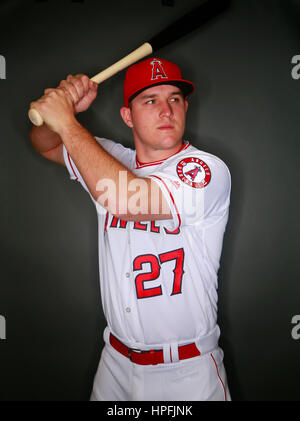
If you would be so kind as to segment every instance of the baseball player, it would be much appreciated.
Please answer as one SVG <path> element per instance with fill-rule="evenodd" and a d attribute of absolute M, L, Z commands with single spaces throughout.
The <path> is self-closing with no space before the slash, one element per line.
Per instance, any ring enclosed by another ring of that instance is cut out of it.
<path fill-rule="evenodd" d="M 32 144 L 44 157 L 66 166 L 71 178 L 80 183 L 90 196 L 97 210 L 99 231 L 99 261 L 102 304 L 107 323 L 104 333 L 105 345 L 95 377 L 91 400 L 121 401 L 138 400 L 162 401 L 231 400 L 223 360 L 223 352 L 218 345 L 220 330 L 217 324 L 217 277 L 224 233 L 228 217 L 231 183 L 229 170 L 222 160 L 193 146 L 184 136 L 188 99 L 195 89 L 193 83 L 184 79 L 178 66 L 166 60 L 152 57 L 131 66 L 126 73 L 124 85 L 124 105 L 121 109 L 121 118 L 132 131 L 135 146 L 133 150 L 111 140 L 95 137 L 79 123 L 75 116 L 88 108 L 97 96 L 97 85 L 84 75 L 69 76 L 55 89 L 47 89 L 44 96 L 31 104 L 43 117 L 45 125 L 33 128 L 30 135 Z"/>

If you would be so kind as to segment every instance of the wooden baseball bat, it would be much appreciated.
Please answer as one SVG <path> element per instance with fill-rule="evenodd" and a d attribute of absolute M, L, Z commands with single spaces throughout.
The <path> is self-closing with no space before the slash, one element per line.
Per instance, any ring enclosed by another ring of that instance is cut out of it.
<path fill-rule="evenodd" d="M 105 69 L 90 79 L 99 84 L 138 61 L 151 54 L 155 51 L 177 40 L 198 28 L 228 8 L 231 0 L 205 0 L 197 7 L 167 27 L 162 31 L 143 44 L 138 48 L 106 69 Z M 39 126 L 43 125 L 43 119 L 36 109 L 32 108 L 28 112 L 29 118 L 34 125 Z"/>
<path fill-rule="evenodd" d="M 106 80 L 127 67 L 150 54 L 153 52 L 152 46 L 146 42 L 141 46 L 122 59 L 112 65 L 91 78 L 91 80 L 98 84 L 99 84 Z M 39 126 L 43 125 L 43 119 L 39 112 L 32 108 L 28 111 L 29 118 L 34 125 Z"/>

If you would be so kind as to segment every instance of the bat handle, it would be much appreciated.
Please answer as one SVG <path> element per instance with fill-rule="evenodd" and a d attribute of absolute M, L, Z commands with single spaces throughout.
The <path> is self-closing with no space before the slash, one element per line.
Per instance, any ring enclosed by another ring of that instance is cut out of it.
<path fill-rule="evenodd" d="M 153 49 L 150 43 L 146 42 L 138 48 L 131 53 L 108 68 L 94 76 L 91 80 L 99 84 L 127 67 L 148 55 L 152 54 Z M 36 109 L 31 108 L 28 113 L 29 118 L 32 123 L 36 126 L 40 126 L 44 123 L 43 119 Z"/>

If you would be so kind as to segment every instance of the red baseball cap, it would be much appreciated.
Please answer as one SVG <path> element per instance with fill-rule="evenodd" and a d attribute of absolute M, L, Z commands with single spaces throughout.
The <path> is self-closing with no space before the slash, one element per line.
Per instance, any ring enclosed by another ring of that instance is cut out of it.
<path fill-rule="evenodd" d="M 155 58 L 152 57 L 137 63 L 128 68 L 125 77 L 123 90 L 124 100 L 124 104 L 127 108 L 130 101 L 144 90 L 153 86 L 168 84 L 176 86 L 182 90 L 185 98 L 193 93 L 195 88 L 192 82 L 182 79 L 181 71 L 176 64 L 163 59 Z"/>

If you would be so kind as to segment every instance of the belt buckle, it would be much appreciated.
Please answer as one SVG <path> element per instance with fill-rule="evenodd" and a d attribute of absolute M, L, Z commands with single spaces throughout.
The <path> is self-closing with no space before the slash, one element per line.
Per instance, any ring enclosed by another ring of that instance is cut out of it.
<path fill-rule="evenodd" d="M 140 354 L 149 354 L 151 355 L 153 360 L 152 365 L 157 365 L 158 363 L 158 361 L 156 359 L 156 350 L 143 350 L 132 348 L 128 348 L 128 358 L 129 358 L 131 362 L 133 362 L 131 352 L 134 352 Z"/>
<path fill-rule="evenodd" d="M 128 357 L 132 363 L 131 352 L 133 352 L 141 354 L 146 352 L 148 351 L 143 351 L 139 349 L 131 348 L 128 347 Z"/>

